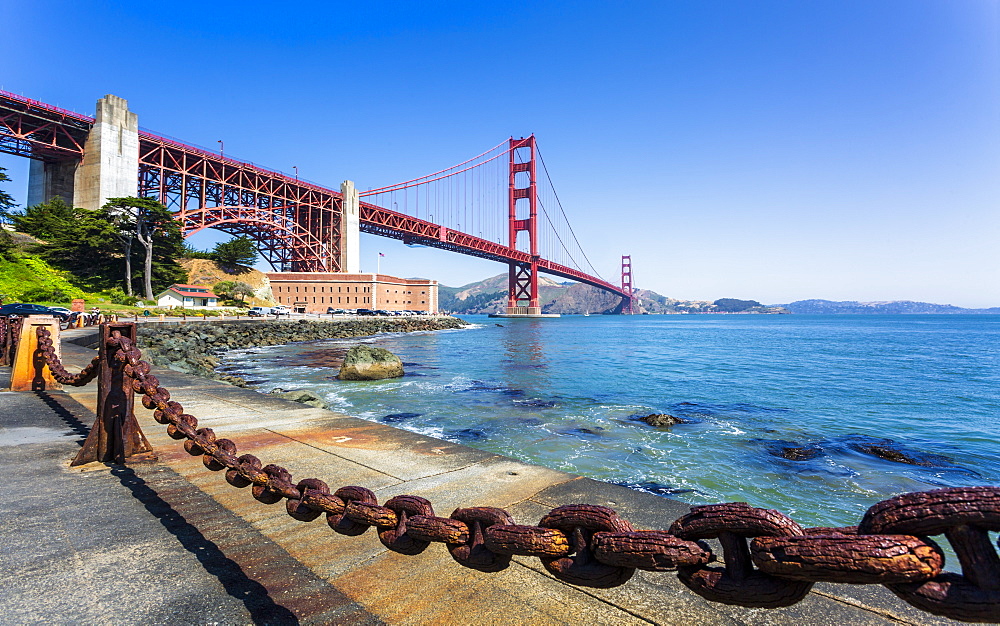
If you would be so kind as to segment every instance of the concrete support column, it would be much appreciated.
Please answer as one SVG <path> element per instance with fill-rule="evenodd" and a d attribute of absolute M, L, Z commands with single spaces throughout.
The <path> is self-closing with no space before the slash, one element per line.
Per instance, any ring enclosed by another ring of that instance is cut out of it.
<path fill-rule="evenodd" d="M 360 273 L 360 206 L 358 193 L 352 181 L 346 180 L 341 184 L 342 202 L 342 207 L 340 229 L 340 271 L 348 273 Z"/>
<path fill-rule="evenodd" d="M 62 198 L 70 206 L 74 203 L 74 186 L 75 172 L 80 162 L 74 160 L 70 161 L 48 162 L 31 160 L 29 168 L 27 206 L 34 206 L 48 201 L 57 196 Z"/>
<path fill-rule="evenodd" d="M 85 145 L 84 158 L 76 170 L 74 204 L 79 207 L 92 210 L 100 208 L 112 197 L 136 196 L 138 189 L 138 169 L 139 147 L 137 115 L 129 111 L 127 100 L 109 94 L 97 102 L 96 118 Z"/>

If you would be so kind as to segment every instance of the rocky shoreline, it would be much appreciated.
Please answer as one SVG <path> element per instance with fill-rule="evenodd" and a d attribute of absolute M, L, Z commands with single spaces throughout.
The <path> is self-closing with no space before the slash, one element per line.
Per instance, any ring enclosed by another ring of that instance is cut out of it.
<path fill-rule="evenodd" d="M 184 373 L 194 374 L 240 386 L 247 386 L 242 378 L 215 372 L 222 354 L 233 349 L 270 346 L 298 342 L 369 336 L 376 334 L 427 331 L 461 328 L 469 323 L 452 316 L 420 319 L 375 319 L 335 321 L 268 321 L 173 324 L 169 325 L 140 325 L 138 329 L 139 345 L 145 358 L 154 364 Z"/>

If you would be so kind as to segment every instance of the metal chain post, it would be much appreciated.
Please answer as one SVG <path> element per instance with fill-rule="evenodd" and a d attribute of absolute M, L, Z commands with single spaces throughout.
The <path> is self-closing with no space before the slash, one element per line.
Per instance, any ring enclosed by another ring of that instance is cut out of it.
<path fill-rule="evenodd" d="M 83 446 L 70 465 L 75 466 L 96 461 L 122 463 L 128 458 L 138 454 L 151 452 L 152 448 L 141 431 L 133 411 L 133 390 L 130 377 L 125 374 L 126 361 L 119 357 L 120 340 L 125 337 L 134 342 L 136 335 L 135 323 L 103 323 L 100 328 L 97 417 Z"/>

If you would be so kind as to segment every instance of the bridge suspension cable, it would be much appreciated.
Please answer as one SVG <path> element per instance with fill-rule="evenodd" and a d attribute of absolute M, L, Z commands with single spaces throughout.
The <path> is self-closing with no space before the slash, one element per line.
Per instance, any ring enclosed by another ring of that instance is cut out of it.
<path fill-rule="evenodd" d="M 505 141 L 470 159 L 433 173 L 396 184 L 359 192 L 359 196 L 372 204 L 500 245 L 506 245 L 507 160 L 509 140 Z"/>
<path fill-rule="evenodd" d="M 593 274 L 603 280 L 605 280 L 593 265 L 583 248 L 578 239 L 566 213 L 556 190 L 540 149 L 536 143 L 536 150 L 548 183 L 548 187 L 552 194 L 563 218 L 566 226 L 572 236 L 577 248 Z M 575 260 L 559 234 L 559 230 L 552 223 L 544 204 L 540 200 L 540 205 L 548 221 L 560 244 L 572 261 L 572 266 L 582 271 L 586 271 Z"/>
<path fill-rule="evenodd" d="M 359 192 L 359 196 L 371 204 L 503 246 L 510 246 L 508 217 L 510 162 L 524 163 L 524 156 L 515 148 L 511 148 L 511 139 L 458 164 L 407 181 Z M 545 180 L 536 181 L 538 203 L 545 220 L 539 222 L 538 251 L 542 258 L 607 281 L 599 274 L 580 243 L 552 181 L 551 175 L 542 159 Z M 570 238 L 564 237 L 563 230 L 569 230 Z M 558 207 L 558 212 L 552 211 L 550 207 Z M 513 247 L 518 248 L 520 237 Z"/>

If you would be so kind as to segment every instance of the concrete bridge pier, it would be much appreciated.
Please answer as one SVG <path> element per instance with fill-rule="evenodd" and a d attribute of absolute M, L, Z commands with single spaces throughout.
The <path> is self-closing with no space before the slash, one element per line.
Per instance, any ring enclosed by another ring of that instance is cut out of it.
<path fill-rule="evenodd" d="M 139 144 L 137 115 L 129 110 L 125 99 L 110 94 L 97 101 L 95 121 L 86 141 L 82 161 L 32 161 L 29 171 L 28 195 L 27 202 L 30 207 L 58 196 L 74 206 L 92 210 L 100 208 L 112 197 L 136 196 L 138 191 Z"/>
<path fill-rule="evenodd" d="M 341 272 L 357 274 L 361 273 L 360 258 L 360 208 L 359 195 L 352 180 L 346 180 L 341 184 L 342 204 L 341 221 L 339 230 L 341 239 L 339 266 Z"/>
<path fill-rule="evenodd" d="M 51 199 L 58 196 L 67 204 L 72 205 L 74 201 L 74 180 L 79 161 L 75 160 L 61 161 L 51 161 L 31 160 L 29 167 L 27 206 L 32 206 L 46 202 Z"/>
<path fill-rule="evenodd" d="M 100 208 L 111 197 L 136 196 L 138 191 L 139 144 L 137 115 L 129 111 L 127 100 L 109 94 L 97 102 L 96 119 L 85 146 L 84 157 L 77 169 L 75 177 L 74 204 L 79 207 L 92 210 Z"/>

